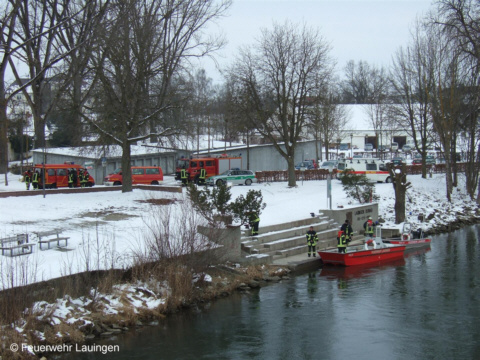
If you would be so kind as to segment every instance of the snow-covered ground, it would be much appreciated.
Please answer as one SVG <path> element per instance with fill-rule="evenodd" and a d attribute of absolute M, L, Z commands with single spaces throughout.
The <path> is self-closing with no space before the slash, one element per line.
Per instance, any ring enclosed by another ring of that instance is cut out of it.
<path fill-rule="evenodd" d="M 34 241 L 34 233 L 58 229 L 62 229 L 62 236 L 69 236 L 68 251 L 60 251 L 55 249 L 40 251 L 37 246 L 31 255 L 14 257 L 0 256 L 0 266 L 4 269 L 14 263 L 29 271 L 28 275 L 23 274 L 21 279 L 16 279 L 20 283 L 30 283 L 66 275 L 91 269 L 115 267 L 120 268 L 128 266 L 133 252 L 140 250 L 151 217 L 158 213 L 154 208 L 160 206 L 177 206 L 175 205 L 150 205 L 144 201 L 151 198 L 158 199 L 184 199 L 185 189 L 183 195 L 166 192 L 135 190 L 129 193 L 105 192 L 45 195 L 40 189 L 37 196 L 0 198 L 0 238 L 20 233 L 28 233 Z M 311 213 L 327 208 L 327 181 L 298 181 L 296 188 L 287 188 L 287 182 L 254 184 L 250 186 L 234 186 L 231 190 L 233 199 L 251 189 L 261 190 L 266 207 L 261 215 L 261 226 L 285 222 L 309 217 Z M 444 174 L 435 174 L 432 178 L 422 179 L 420 175 L 407 176 L 413 187 L 407 191 L 407 218 L 416 228 L 420 226 L 427 230 L 438 225 L 455 221 L 458 213 L 463 213 L 466 207 L 476 209 L 477 205 L 469 200 L 462 183 L 454 192 L 451 203 L 446 202 Z M 379 198 L 379 216 L 385 220 L 385 227 L 402 227 L 394 224 L 394 195 L 392 184 L 375 184 L 375 191 Z M 342 206 L 347 208 L 356 204 L 347 198 L 339 180 L 332 180 L 333 207 Z M 9 186 L 4 186 L 4 175 L 0 175 L 0 192 L 26 189 L 19 176 L 9 175 Z M 426 216 L 435 213 L 434 219 L 420 224 L 417 218 L 420 212 Z M 0 284 L 0 288 L 5 288 L 5 281 L 11 285 L 11 279 L 6 279 L 4 274 Z M 167 176 L 164 184 L 173 184 L 176 180 Z M 25 268 L 25 262 L 29 262 L 29 266 Z"/>

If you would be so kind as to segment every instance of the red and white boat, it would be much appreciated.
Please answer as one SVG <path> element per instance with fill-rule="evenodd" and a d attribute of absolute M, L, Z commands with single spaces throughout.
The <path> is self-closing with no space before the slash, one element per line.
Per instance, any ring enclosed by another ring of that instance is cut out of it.
<path fill-rule="evenodd" d="M 415 232 L 412 231 L 411 223 L 404 223 L 402 230 L 401 237 L 397 238 L 392 238 L 384 239 L 383 242 L 387 244 L 398 245 L 405 245 L 407 250 L 415 249 L 425 247 L 429 247 L 431 243 L 431 238 L 424 238 L 421 229 L 419 231 Z"/>
<path fill-rule="evenodd" d="M 367 239 L 364 245 L 351 246 L 347 247 L 346 253 L 339 253 L 337 248 L 320 251 L 318 253 L 321 259 L 324 264 L 329 264 L 347 266 L 355 266 L 371 264 L 371 265 L 380 264 L 394 260 L 403 259 L 406 246 L 404 245 L 396 245 L 384 243 L 381 238 L 381 230 L 378 226 L 375 238 Z"/>

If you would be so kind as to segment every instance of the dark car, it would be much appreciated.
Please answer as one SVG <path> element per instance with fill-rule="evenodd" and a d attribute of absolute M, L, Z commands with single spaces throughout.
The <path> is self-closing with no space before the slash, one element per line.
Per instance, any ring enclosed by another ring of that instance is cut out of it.
<path fill-rule="evenodd" d="M 405 162 L 404 158 L 400 157 L 394 157 L 391 162 L 395 165 L 400 165 L 404 163 Z"/>
<path fill-rule="evenodd" d="M 314 169 L 316 166 L 316 164 L 314 160 L 305 160 L 295 166 L 295 169 L 298 170 L 302 168 L 304 168 L 308 170 Z"/>

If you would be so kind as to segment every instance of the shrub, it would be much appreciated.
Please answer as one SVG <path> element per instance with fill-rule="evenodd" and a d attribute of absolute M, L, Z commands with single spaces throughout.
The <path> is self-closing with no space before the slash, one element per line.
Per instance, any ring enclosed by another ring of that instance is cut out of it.
<path fill-rule="evenodd" d="M 370 202 L 374 200 L 378 200 L 378 196 L 374 194 L 374 184 L 370 183 L 365 175 L 358 175 L 352 172 L 347 169 L 342 172 L 341 183 L 342 181 L 343 188 L 347 195 L 360 203 L 366 203 Z"/>

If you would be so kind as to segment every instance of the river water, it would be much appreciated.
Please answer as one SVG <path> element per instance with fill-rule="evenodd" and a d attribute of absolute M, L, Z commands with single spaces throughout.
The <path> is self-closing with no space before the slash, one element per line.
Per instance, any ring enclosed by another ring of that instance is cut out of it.
<path fill-rule="evenodd" d="M 295 276 L 278 284 L 270 285 L 246 294 L 238 294 L 216 301 L 205 308 L 170 316 L 155 326 L 148 326 L 95 344 L 116 344 L 121 351 L 104 354 L 96 353 L 73 353 L 60 358 L 69 359 L 286 359 L 480 359 L 480 226 L 473 226 L 452 233 L 433 237 L 431 249 L 412 252 L 403 260 L 380 267 L 364 268 L 347 268 L 325 267 L 314 272 Z"/>

